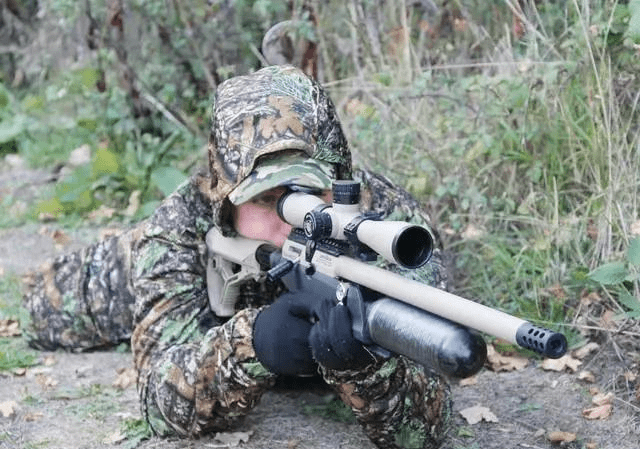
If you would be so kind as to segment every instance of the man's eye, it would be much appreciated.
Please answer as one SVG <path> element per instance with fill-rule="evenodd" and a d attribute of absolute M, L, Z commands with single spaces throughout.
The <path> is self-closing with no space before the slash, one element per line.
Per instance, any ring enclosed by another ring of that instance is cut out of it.
<path fill-rule="evenodd" d="M 278 198 L 276 195 L 270 194 L 268 195 L 264 195 L 260 196 L 252 201 L 254 204 L 266 207 L 275 207 L 275 206 L 277 202 Z"/>

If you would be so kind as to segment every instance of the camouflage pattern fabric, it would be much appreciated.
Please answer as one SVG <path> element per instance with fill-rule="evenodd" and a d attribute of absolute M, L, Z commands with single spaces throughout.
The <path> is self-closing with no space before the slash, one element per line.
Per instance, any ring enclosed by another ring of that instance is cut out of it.
<path fill-rule="evenodd" d="M 266 370 L 256 359 L 252 344 L 252 325 L 260 307 L 273 301 L 280 292 L 280 286 L 250 282 L 244 288 L 234 316 L 225 322 L 210 312 L 205 283 L 206 252 L 205 235 L 211 224 L 208 188 L 210 180 L 205 177 L 194 177 L 163 202 L 154 215 L 130 231 L 91 246 L 83 251 L 60 257 L 32 276 L 26 294 L 26 303 L 31 311 L 34 329 L 30 337 L 32 346 L 49 349 L 62 348 L 83 350 L 112 345 L 131 337 L 142 414 L 157 434 L 191 436 L 228 429 L 257 404 L 261 396 L 275 382 L 275 375 Z M 357 419 L 374 442 L 381 448 L 404 447 L 403 440 L 410 430 L 415 440 L 417 434 L 425 448 L 437 447 L 445 432 L 451 408 L 448 386 L 445 381 L 402 357 L 379 362 L 360 372 L 322 370 L 324 377 L 346 403 L 354 409 Z M 366 209 L 382 212 L 396 219 L 405 218 L 413 222 L 429 224 L 428 218 L 406 192 L 390 183 L 386 178 L 364 171 L 357 171 L 354 176 L 362 182 Z M 418 270 L 416 277 L 446 287 L 438 248 L 434 254 L 435 261 Z"/>
<path fill-rule="evenodd" d="M 234 234 L 228 222 L 228 194 L 247 177 L 261 157 L 284 151 L 297 150 L 316 160 L 327 162 L 334 165 L 335 179 L 348 179 L 351 175 L 351 154 L 332 102 L 322 87 L 299 70 L 291 66 L 270 66 L 249 75 L 231 78 L 220 85 L 213 100 L 211 133 L 209 139 L 209 162 L 211 175 L 211 192 L 214 224 L 220 227 L 225 235 Z"/>
<path fill-rule="evenodd" d="M 330 190 L 332 186 L 332 181 L 335 177 L 333 165 L 325 162 L 308 158 L 301 154 L 278 155 L 268 160 L 263 160 L 228 196 L 229 201 L 235 205 L 243 204 L 264 191 L 281 186 L 290 186 L 303 187 L 318 191 Z"/>

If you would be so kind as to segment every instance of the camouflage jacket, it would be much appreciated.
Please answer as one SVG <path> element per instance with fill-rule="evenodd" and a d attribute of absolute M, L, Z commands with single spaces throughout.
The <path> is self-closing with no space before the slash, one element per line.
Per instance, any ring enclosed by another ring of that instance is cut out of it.
<path fill-rule="evenodd" d="M 130 339 L 136 368 L 142 413 L 156 433 L 195 436 L 228 428 L 255 406 L 264 392 L 274 384 L 276 376 L 265 369 L 255 357 L 252 342 L 252 326 L 260 307 L 273 301 L 279 286 L 251 281 L 245 285 L 235 315 L 225 321 L 214 315 L 209 308 L 206 284 L 207 249 L 205 243 L 206 232 L 213 226 L 208 177 L 195 176 L 164 201 L 153 215 L 133 229 L 90 246 L 81 251 L 58 257 L 30 277 L 25 298 L 32 317 L 31 344 L 38 348 L 80 350 L 110 346 Z M 451 410 L 448 386 L 445 381 L 403 357 L 378 361 L 361 372 L 321 370 L 324 378 L 354 411 L 358 420 L 374 443 L 383 448 L 404 447 L 402 434 L 411 429 L 425 448 L 437 447 L 445 432 Z M 363 209 L 381 212 L 388 217 L 429 225 L 429 219 L 413 198 L 384 178 L 365 171 L 358 171 L 353 176 L 363 183 Z M 447 288 L 447 281 L 440 248 L 436 248 L 431 262 L 411 275 L 440 288 Z"/>

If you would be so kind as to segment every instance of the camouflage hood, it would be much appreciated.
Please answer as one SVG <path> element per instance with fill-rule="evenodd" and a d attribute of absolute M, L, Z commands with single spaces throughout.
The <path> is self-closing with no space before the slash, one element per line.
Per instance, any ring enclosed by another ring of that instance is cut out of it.
<path fill-rule="evenodd" d="M 249 177 L 262 160 L 271 160 L 276 156 L 293 152 L 316 161 L 324 167 L 332 167 L 332 177 L 336 179 L 347 179 L 351 177 L 351 155 L 333 104 L 322 87 L 299 70 L 290 66 L 271 66 L 246 76 L 231 78 L 220 85 L 215 95 L 212 111 L 212 124 L 209 142 L 209 160 L 212 182 L 213 215 L 214 223 L 224 230 L 229 230 L 229 196 L 243 181 Z"/>

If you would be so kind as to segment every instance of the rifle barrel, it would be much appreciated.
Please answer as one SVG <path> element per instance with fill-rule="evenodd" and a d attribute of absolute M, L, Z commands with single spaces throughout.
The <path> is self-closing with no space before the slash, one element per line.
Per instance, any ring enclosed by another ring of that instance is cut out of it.
<path fill-rule="evenodd" d="M 480 331 L 543 354 L 548 357 L 558 358 L 565 354 L 567 349 L 566 338 L 562 334 L 535 326 L 527 321 L 417 281 L 407 279 L 397 274 L 345 256 L 337 256 L 333 268 L 333 274 L 381 293 L 431 313 Z"/>

